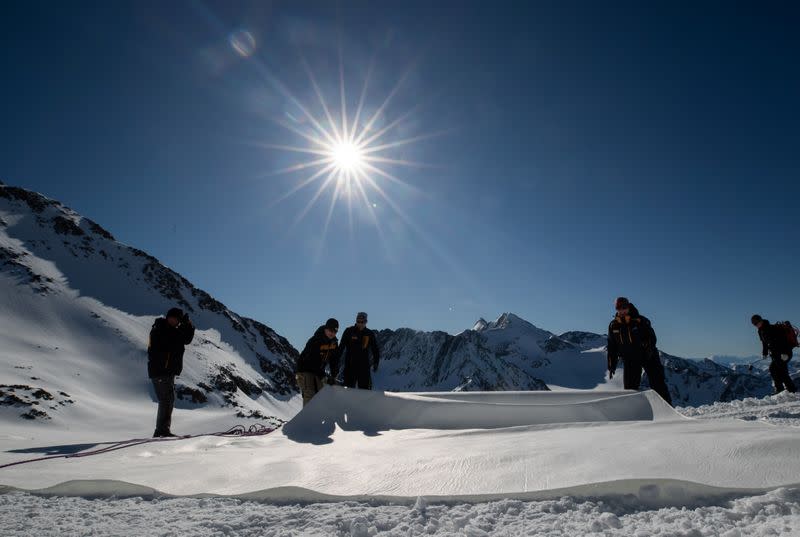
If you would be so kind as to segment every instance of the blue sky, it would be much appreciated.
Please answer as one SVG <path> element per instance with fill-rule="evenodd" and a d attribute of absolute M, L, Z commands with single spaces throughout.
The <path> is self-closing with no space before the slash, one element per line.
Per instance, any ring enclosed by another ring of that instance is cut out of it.
<path fill-rule="evenodd" d="M 41 192 L 100 222 L 124 242 L 145 249 L 238 312 L 266 322 L 298 346 L 330 315 L 349 323 L 360 309 L 370 312 L 370 326 L 458 331 L 509 310 L 550 331 L 606 330 L 615 295 L 629 296 L 654 323 L 663 351 L 685 356 L 758 353 L 750 314 L 800 321 L 797 278 L 798 201 L 800 197 L 800 75 L 797 69 L 799 8 L 789 2 L 612 2 L 507 3 L 502 9 L 484 2 L 229 2 L 154 2 L 20 2 L 3 5 L 0 66 L 0 179 Z M 326 189 L 309 213 L 295 224 L 320 182 L 277 201 L 311 173 L 269 174 L 316 156 L 271 148 L 264 145 L 310 146 L 275 121 L 287 121 L 306 133 L 308 122 L 289 94 L 324 122 L 324 115 L 302 63 L 306 61 L 334 115 L 339 113 L 339 48 L 341 44 L 348 112 L 352 118 L 373 55 L 374 63 L 364 102 L 364 117 L 371 116 L 395 87 L 396 91 L 373 125 L 378 129 L 409 113 L 381 142 L 390 143 L 431 135 L 423 140 L 386 149 L 383 156 L 427 166 L 384 165 L 402 184 L 374 175 L 390 202 L 366 185 L 378 226 L 361 198 L 354 200 L 352 222 L 346 201 L 339 198 L 323 233 L 334 189 Z M 230 42 L 236 31 L 249 31 L 256 43 L 251 56 L 239 55 Z"/>

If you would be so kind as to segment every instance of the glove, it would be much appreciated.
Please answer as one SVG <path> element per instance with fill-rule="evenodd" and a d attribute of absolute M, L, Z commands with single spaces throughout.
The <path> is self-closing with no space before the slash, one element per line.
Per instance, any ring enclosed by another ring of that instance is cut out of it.
<path fill-rule="evenodd" d="M 184 313 L 184 314 L 181 321 L 184 324 L 191 325 L 191 321 L 188 314 L 186 313 Z"/>
<path fill-rule="evenodd" d="M 336 377 L 334 376 L 328 376 L 326 380 L 326 382 L 327 384 L 332 386 L 337 384 Z"/>
<path fill-rule="evenodd" d="M 377 372 L 378 368 L 378 364 L 376 363 L 374 363 L 372 367 L 372 371 L 375 372 Z"/>
<path fill-rule="evenodd" d="M 789 358 L 789 355 L 787 354 L 782 354 L 781 356 L 781 360 L 785 362 L 788 362 Z"/>
<path fill-rule="evenodd" d="M 617 366 L 618 362 L 618 358 L 613 358 L 609 356 L 607 359 L 608 363 L 609 380 L 610 379 L 612 379 L 616 371 Z"/>

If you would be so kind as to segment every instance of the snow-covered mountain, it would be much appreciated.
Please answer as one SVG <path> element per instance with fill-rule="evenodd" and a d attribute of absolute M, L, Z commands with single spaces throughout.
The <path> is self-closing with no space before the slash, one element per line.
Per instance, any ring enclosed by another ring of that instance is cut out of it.
<path fill-rule="evenodd" d="M 375 385 L 383 389 L 404 391 L 414 390 L 547 390 L 545 382 L 581 388 L 593 388 L 602 382 L 605 363 L 598 352 L 584 350 L 577 345 L 538 328 L 514 314 L 504 314 L 491 323 L 480 319 L 473 328 L 456 335 L 450 335 L 443 332 L 423 332 L 407 329 L 379 331 L 378 338 L 382 351 L 381 367 L 375 378 Z"/>
<path fill-rule="evenodd" d="M 241 417 L 263 417 L 282 405 L 297 392 L 292 374 L 297 350 L 265 324 L 240 316 L 143 251 L 121 244 L 104 228 L 59 203 L 33 192 L 0 184 L 0 324 L 0 417 L 7 419 L 20 417 L 55 423 L 74 423 L 75 419 L 126 419 L 122 410 L 137 407 L 153 413 L 153 398 L 146 371 L 146 345 L 153 319 L 176 305 L 189 313 L 198 330 L 194 340 L 187 349 L 183 374 L 178 378 L 178 407 L 222 408 Z"/>
<path fill-rule="evenodd" d="M 738 356 L 716 355 L 708 356 L 708 359 L 716 363 L 724 366 L 733 368 L 738 367 L 746 367 L 751 364 L 752 364 L 754 368 L 767 369 L 769 365 L 769 361 L 765 360 L 759 360 L 760 356 Z"/>
<path fill-rule="evenodd" d="M 478 320 L 472 328 L 457 335 L 450 335 L 443 332 L 424 332 L 407 329 L 379 331 L 378 337 L 382 352 L 381 368 L 374 378 L 376 387 L 392 391 L 458 390 L 545 390 L 552 386 L 586 389 L 600 387 L 621 388 L 621 372 L 610 382 L 606 377 L 606 336 L 585 332 L 568 332 L 560 335 L 541 329 L 512 313 L 505 313 L 494 321 Z M 762 370 L 731 369 L 708 360 L 700 361 L 681 358 L 662 353 L 668 385 L 676 405 L 698 405 L 766 395 L 772 392 L 769 376 Z"/>
<path fill-rule="evenodd" d="M 667 382 L 674 402 L 682 406 L 692 406 L 707 405 L 716 402 L 725 402 L 752 397 L 763 397 L 773 393 L 773 385 L 768 372 L 761 369 L 748 370 L 740 367 L 729 368 L 707 359 L 701 361 L 675 357 L 661 351 L 661 358 L 664 365 Z M 645 378 L 643 385 L 648 386 Z"/>

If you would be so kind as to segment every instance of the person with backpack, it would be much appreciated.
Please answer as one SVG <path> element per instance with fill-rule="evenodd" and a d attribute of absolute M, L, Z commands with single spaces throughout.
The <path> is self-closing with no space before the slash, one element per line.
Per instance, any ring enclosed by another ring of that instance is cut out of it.
<path fill-rule="evenodd" d="M 188 315 L 178 308 L 171 308 L 167 313 L 166 317 L 161 317 L 155 320 L 150 333 L 148 349 L 148 375 L 153 384 L 158 404 L 156 427 L 153 438 L 178 436 L 171 432 L 171 420 L 175 399 L 175 377 L 180 375 L 182 371 L 185 346 L 191 342 L 195 333 L 195 329 Z"/>
<path fill-rule="evenodd" d="M 650 387 L 664 399 L 668 404 L 672 405 L 671 397 L 665 381 L 665 374 L 656 346 L 657 339 L 649 319 L 641 315 L 636 307 L 625 297 L 618 297 L 615 302 L 616 315 L 609 325 L 608 333 L 607 356 L 609 377 L 613 379 L 620 357 L 624 362 L 623 381 L 625 389 L 639 390 L 643 369 L 647 376 Z"/>
<path fill-rule="evenodd" d="M 366 327 L 368 319 L 366 312 L 358 312 L 355 325 L 347 328 L 342 337 L 342 343 L 340 354 L 345 354 L 344 375 L 344 385 L 350 388 L 372 389 L 372 382 L 370 368 L 370 353 L 372 360 L 372 372 L 377 371 L 380 358 L 380 353 L 375 333 Z"/>
<path fill-rule="evenodd" d="M 308 404 L 311 400 L 324 386 L 326 375 L 325 369 L 327 364 L 330 369 L 330 374 L 326 376 L 328 384 L 334 384 L 338 373 L 338 352 L 337 347 L 338 341 L 336 335 L 339 328 L 339 322 L 334 318 L 329 318 L 324 325 L 319 327 L 314 334 L 308 341 L 297 360 L 296 369 L 296 379 L 301 392 L 304 406 Z"/>
<path fill-rule="evenodd" d="M 788 363 L 792 356 L 793 348 L 797 346 L 797 333 L 793 326 L 788 322 L 773 324 L 756 313 L 751 318 L 751 323 L 757 328 L 759 337 L 762 343 L 762 358 L 771 357 L 769 369 L 775 388 L 775 395 L 785 390 L 791 393 L 796 393 L 796 386 L 788 371 Z"/>

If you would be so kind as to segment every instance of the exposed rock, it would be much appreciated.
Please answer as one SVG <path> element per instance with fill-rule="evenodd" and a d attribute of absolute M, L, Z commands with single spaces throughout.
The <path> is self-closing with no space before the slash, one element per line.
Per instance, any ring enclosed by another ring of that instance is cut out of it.
<path fill-rule="evenodd" d="M 57 216 L 53 218 L 53 227 L 56 233 L 63 235 L 83 236 L 85 233 L 75 222 L 62 216 Z"/>
<path fill-rule="evenodd" d="M 44 197 L 40 194 L 16 187 L 6 186 L 4 185 L 0 187 L 0 197 L 12 200 L 16 200 L 25 202 L 33 212 L 38 214 L 43 212 L 47 207 L 60 205 L 59 203 Z"/>
<path fill-rule="evenodd" d="M 30 420 L 39 419 L 43 419 L 47 420 L 51 419 L 49 415 L 45 412 L 40 410 L 31 408 L 28 412 L 21 414 L 20 416 L 25 419 Z"/>
<path fill-rule="evenodd" d="M 200 404 L 208 403 L 208 398 L 201 390 L 180 384 L 176 385 L 176 397 L 181 400 L 189 400 L 193 403 Z"/>
<path fill-rule="evenodd" d="M 93 233 L 111 241 L 115 241 L 116 240 L 113 235 L 98 224 L 92 220 L 85 218 L 83 219 L 87 224 L 92 233 Z"/>
<path fill-rule="evenodd" d="M 69 396 L 64 392 L 59 392 L 60 397 L 52 394 L 43 388 L 39 388 L 26 385 L 16 384 L 18 385 L 0 385 L 0 406 L 19 407 L 27 407 L 28 411 L 20 416 L 25 419 L 50 419 L 50 416 L 45 412 L 34 407 L 40 406 L 41 401 L 53 401 L 56 406 L 51 406 L 50 409 L 56 409 L 60 406 L 66 406 L 74 403 L 74 400 L 62 398 Z"/>
<path fill-rule="evenodd" d="M 553 336 L 545 342 L 543 346 L 543 350 L 548 353 L 552 353 L 565 350 L 572 350 L 577 349 L 575 345 L 569 342 L 563 340 L 555 336 Z"/>

